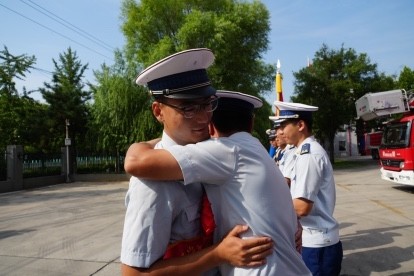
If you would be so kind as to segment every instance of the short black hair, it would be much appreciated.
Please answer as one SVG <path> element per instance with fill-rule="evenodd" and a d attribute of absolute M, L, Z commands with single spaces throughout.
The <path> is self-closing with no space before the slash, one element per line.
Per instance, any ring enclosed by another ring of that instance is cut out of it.
<path fill-rule="evenodd" d="M 247 102 L 242 100 L 231 98 L 219 98 L 218 103 L 218 107 L 213 113 L 212 122 L 219 132 L 226 134 L 230 134 L 236 132 L 244 131 L 245 132 L 251 132 L 251 128 L 254 116 L 253 112 L 254 108 L 253 104 Z"/>

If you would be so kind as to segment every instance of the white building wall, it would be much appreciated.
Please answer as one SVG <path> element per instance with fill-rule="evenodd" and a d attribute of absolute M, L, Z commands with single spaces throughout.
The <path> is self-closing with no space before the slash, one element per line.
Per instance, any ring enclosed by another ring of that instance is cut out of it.
<path fill-rule="evenodd" d="M 334 140 L 334 155 L 338 157 L 349 156 L 357 156 L 359 155 L 356 134 L 353 128 L 349 129 L 346 126 L 346 131 L 337 133 Z"/>

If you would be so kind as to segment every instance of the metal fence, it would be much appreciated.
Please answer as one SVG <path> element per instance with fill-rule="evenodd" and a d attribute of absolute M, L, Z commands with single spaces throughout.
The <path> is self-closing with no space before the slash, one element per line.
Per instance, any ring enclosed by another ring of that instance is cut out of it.
<path fill-rule="evenodd" d="M 23 177 L 26 178 L 41 176 L 58 175 L 62 174 L 62 158 L 61 154 L 53 154 L 37 153 L 35 154 L 24 154 L 23 167 Z"/>
<path fill-rule="evenodd" d="M 66 163 L 62 159 L 62 153 L 55 154 L 37 153 L 25 153 L 23 156 L 23 178 L 27 178 L 45 176 L 59 175 L 64 173 L 62 166 Z M 87 155 L 77 156 L 74 166 L 76 174 L 113 173 L 120 173 L 124 172 L 124 156 L 122 155 L 117 158 L 115 156 L 105 155 Z M 7 158 L 6 149 L 3 149 L 0 158 L 0 181 L 3 181 L 7 180 Z"/>
<path fill-rule="evenodd" d="M 58 175 L 62 173 L 62 166 L 63 166 L 61 154 L 25 154 L 23 164 L 23 177 L 25 178 L 41 176 Z M 89 155 L 91 156 L 76 156 L 76 173 L 80 174 L 93 173 L 114 173 L 123 172 L 124 156 L 119 156 L 118 159 L 114 156 Z"/>
<path fill-rule="evenodd" d="M 84 155 L 76 157 L 76 172 L 81 174 L 82 173 L 116 173 L 123 172 L 124 156 L 119 156 L 117 159 L 116 156 L 90 155 Z"/>

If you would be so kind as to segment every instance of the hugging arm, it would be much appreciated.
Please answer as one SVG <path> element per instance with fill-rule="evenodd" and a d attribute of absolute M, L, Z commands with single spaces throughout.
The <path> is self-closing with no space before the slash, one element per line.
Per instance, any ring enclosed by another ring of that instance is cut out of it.
<path fill-rule="evenodd" d="M 130 174 L 137 177 L 149 179 L 164 180 L 180 180 L 184 178 L 180 167 L 173 155 L 166 150 L 160 149 L 154 149 L 155 144 L 159 141 L 159 139 L 156 139 L 146 142 L 135 143 L 130 146 L 126 154 L 124 166 L 125 171 Z"/>
<path fill-rule="evenodd" d="M 253 267 L 263 265 L 266 261 L 266 256 L 272 254 L 273 241 L 267 237 L 257 237 L 244 240 L 237 235 L 247 231 L 248 227 L 239 225 L 234 227 L 232 231 L 220 242 L 195 253 L 186 256 L 157 261 L 149 268 L 142 269 L 128 266 L 123 263 L 122 268 L 123 276 L 148 275 L 196 275 L 201 273 L 226 262 L 234 266 Z M 142 178 L 162 180 L 179 180 L 184 178 L 180 167 L 178 163 L 171 153 L 166 150 L 153 148 L 160 139 L 156 139 L 147 142 L 135 143 L 131 145 L 127 152 L 125 160 L 125 171 L 134 176 Z"/>
<path fill-rule="evenodd" d="M 137 268 L 122 264 L 122 276 L 129 276 L 154 275 L 197 275 L 221 264 L 226 262 L 234 266 L 247 267 L 256 267 L 266 263 L 266 256 L 272 254 L 272 242 L 270 238 L 265 237 L 243 240 L 237 236 L 246 231 L 249 227 L 238 225 L 219 243 L 192 254 L 186 256 L 157 261 L 149 268 Z"/>

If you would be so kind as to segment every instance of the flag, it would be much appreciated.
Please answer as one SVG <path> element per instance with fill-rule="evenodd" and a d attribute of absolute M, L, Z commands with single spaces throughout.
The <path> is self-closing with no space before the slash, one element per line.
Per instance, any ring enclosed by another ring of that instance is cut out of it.
<path fill-rule="evenodd" d="M 277 60 L 277 65 L 276 80 L 275 88 L 276 86 L 276 100 L 279 101 L 283 101 L 282 83 L 282 77 L 280 73 L 280 69 L 281 65 L 279 60 Z M 275 115 L 277 116 L 279 115 L 279 111 L 276 107 L 276 111 Z"/>
<path fill-rule="evenodd" d="M 308 56 L 307 61 L 307 67 L 311 67 L 312 65 L 311 61 L 310 60 Z"/>

